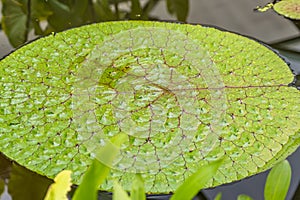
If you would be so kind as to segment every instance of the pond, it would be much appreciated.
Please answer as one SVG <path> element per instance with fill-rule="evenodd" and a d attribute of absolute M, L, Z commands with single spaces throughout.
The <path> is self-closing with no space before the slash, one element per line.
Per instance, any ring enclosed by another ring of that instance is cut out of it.
<path fill-rule="evenodd" d="M 261 18 L 265 13 L 256 13 L 252 10 L 260 3 L 253 1 L 246 1 L 242 3 L 237 3 L 233 1 L 225 5 L 221 1 L 217 1 L 209 3 L 202 1 L 196 2 L 191 0 L 191 12 L 187 22 L 194 23 L 199 23 L 213 25 L 217 25 L 230 31 L 234 31 L 243 34 L 258 38 L 269 44 L 273 44 L 272 46 L 279 49 L 281 54 L 289 59 L 295 72 L 300 72 L 300 67 L 299 50 L 299 40 L 295 36 L 299 33 L 293 25 L 277 16 L 268 13 L 268 18 L 264 16 L 262 21 L 266 19 L 266 23 L 248 20 L 253 19 L 258 20 L 258 14 Z M 4 185 L 4 191 L 1 196 L 1 200 L 10 199 L 13 195 L 13 199 L 42 199 L 46 191 L 48 186 L 52 181 L 33 172 L 29 171 L 15 163 L 13 163 L 1 155 L 0 160 L 0 177 L 1 175 L 0 188 Z M 203 194 L 208 199 L 213 199 L 218 192 L 222 191 L 224 199 L 234 199 L 239 194 L 247 194 L 255 199 L 263 199 L 263 188 L 266 176 L 266 172 L 236 183 L 229 184 L 212 189 L 204 189 Z M 298 186 L 299 180 L 299 163 L 296 158 L 299 157 L 299 149 L 289 158 L 293 169 L 293 173 L 292 184 L 287 199 L 291 199 L 294 192 Z M 152 11 L 154 16 L 160 16 L 160 19 L 167 20 L 166 13 L 161 11 L 165 9 L 166 5 L 157 5 L 156 10 Z M 196 14 L 201 10 L 205 11 L 208 7 L 219 12 L 212 12 L 206 16 L 204 14 L 200 16 Z M 271 29 L 278 26 L 272 25 L 276 22 L 281 23 L 284 28 L 276 29 Z M 148 198 L 155 199 L 169 198 L 167 197 L 156 196 Z M 0 53 L 5 54 L 9 51 L 7 49 Z M 213 16 L 212 13 L 217 13 L 221 16 Z M 264 29 L 264 26 L 268 26 L 269 30 Z M 107 194 L 102 194 L 104 200 Z M 239 16 L 240 21 L 238 21 L 236 16 Z M 198 198 L 204 198 L 200 194 Z"/>

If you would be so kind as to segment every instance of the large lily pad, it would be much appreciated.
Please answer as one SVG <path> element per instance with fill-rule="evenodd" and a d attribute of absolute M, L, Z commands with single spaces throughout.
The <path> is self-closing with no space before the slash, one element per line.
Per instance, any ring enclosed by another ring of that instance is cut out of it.
<path fill-rule="evenodd" d="M 33 42 L 15 51 L 0 62 L 0 151 L 12 159 L 32 170 L 52 178 L 63 169 L 72 169 L 75 183 L 80 183 L 80 179 L 94 157 L 113 168 L 110 177 L 100 189 L 111 190 L 113 185 L 113 178 L 120 180 L 128 191 L 135 173 L 141 173 L 145 181 L 146 191 L 153 193 L 164 193 L 173 191 L 190 175 L 202 166 L 223 157 L 224 161 L 214 177 L 206 186 L 210 187 L 242 179 L 270 168 L 279 161 L 284 159 L 299 146 L 300 94 L 296 88 L 287 86 L 292 82 L 294 77 L 286 63 L 275 53 L 266 47 L 255 41 L 235 34 L 201 26 L 158 22 L 144 22 L 130 21 L 94 24 L 51 35 Z M 121 133 L 128 135 L 127 141 L 115 152 L 119 152 L 117 159 L 113 161 L 105 156 L 105 145 L 116 135 Z"/>

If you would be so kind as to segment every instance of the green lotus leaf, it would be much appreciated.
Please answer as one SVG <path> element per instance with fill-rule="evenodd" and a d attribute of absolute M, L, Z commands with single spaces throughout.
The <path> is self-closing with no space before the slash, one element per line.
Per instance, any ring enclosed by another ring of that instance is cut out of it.
<path fill-rule="evenodd" d="M 53 178 L 64 169 L 72 170 L 75 183 L 79 184 L 82 176 L 95 157 L 112 169 L 109 177 L 100 189 L 112 191 L 114 180 L 119 180 L 124 189 L 129 190 L 136 173 L 141 174 L 144 181 L 146 193 L 165 193 L 175 191 L 181 183 L 202 166 L 222 158 L 223 162 L 212 180 L 206 183 L 206 188 L 242 179 L 270 168 L 285 158 L 299 146 L 300 94 L 296 88 L 289 86 L 294 77 L 286 63 L 274 52 L 258 42 L 239 35 L 204 26 L 159 22 L 124 21 L 102 23 L 85 26 L 54 34 L 37 40 L 20 48 L 0 61 L 0 151 L 22 165 L 40 174 Z M 127 135 L 126 141 L 120 146 L 115 146 L 109 142 L 118 134 Z M 107 143 L 117 156 L 114 160 L 102 155 Z"/>
<path fill-rule="evenodd" d="M 279 2 L 273 5 L 275 6 L 273 7 L 276 12 L 288 18 L 294 19 L 296 20 L 300 20 L 300 2 L 297 0 L 283 0 Z"/>

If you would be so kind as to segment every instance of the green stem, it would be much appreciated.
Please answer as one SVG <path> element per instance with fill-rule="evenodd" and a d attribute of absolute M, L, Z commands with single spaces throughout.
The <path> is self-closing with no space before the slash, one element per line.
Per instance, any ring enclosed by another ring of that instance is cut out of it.
<path fill-rule="evenodd" d="M 27 17 L 26 24 L 26 28 L 25 33 L 24 31 L 25 37 L 23 38 L 27 39 L 24 41 L 27 41 L 30 27 L 31 17 L 31 0 L 28 0 L 27 3 Z"/>
<path fill-rule="evenodd" d="M 141 18 L 143 19 L 147 19 L 149 18 L 148 16 L 150 12 L 157 4 L 160 0 L 149 0 L 145 5 L 142 10 L 142 14 Z"/>
<path fill-rule="evenodd" d="M 93 0 L 88 0 L 88 10 L 90 10 L 91 14 L 91 18 L 93 22 L 96 22 L 97 21 L 95 13 Z"/>
<path fill-rule="evenodd" d="M 118 20 L 120 19 L 119 12 L 118 4 L 116 1 L 114 4 L 115 12 L 117 21 Z"/>

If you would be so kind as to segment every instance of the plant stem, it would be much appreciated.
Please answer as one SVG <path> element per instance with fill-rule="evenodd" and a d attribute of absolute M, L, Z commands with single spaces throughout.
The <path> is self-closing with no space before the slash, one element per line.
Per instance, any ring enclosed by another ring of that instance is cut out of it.
<path fill-rule="evenodd" d="M 26 29 L 24 35 L 25 33 L 25 38 L 26 40 L 24 41 L 27 41 L 28 37 L 29 30 L 30 26 L 31 18 L 31 0 L 27 0 L 27 14 L 26 25 Z"/>
<path fill-rule="evenodd" d="M 160 0 L 149 0 L 143 8 L 142 11 L 142 19 L 148 19 L 149 13 L 157 4 Z"/>
<path fill-rule="evenodd" d="M 96 17 L 95 13 L 93 0 L 88 0 L 88 9 L 89 9 L 91 13 L 91 17 L 93 23 L 94 22 L 96 21 Z"/>
<path fill-rule="evenodd" d="M 118 4 L 119 3 L 115 2 L 114 5 L 116 17 L 117 20 L 119 20 L 120 16 L 119 15 L 119 11 Z"/>

